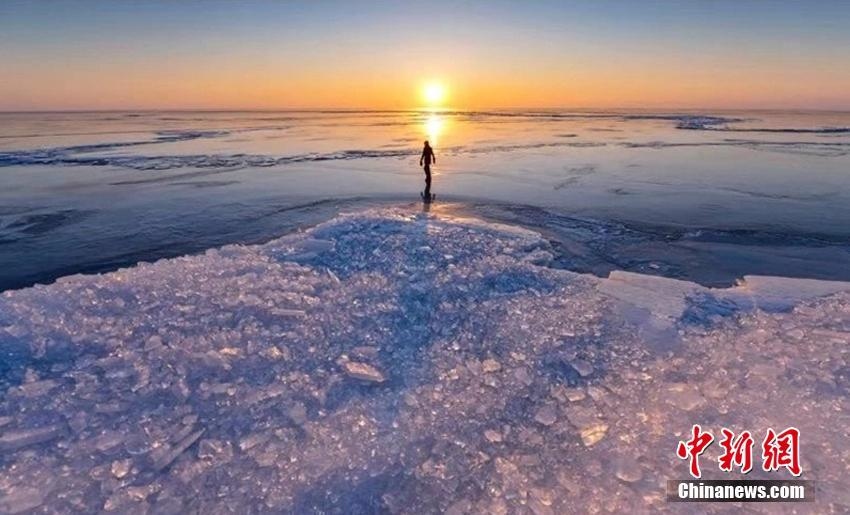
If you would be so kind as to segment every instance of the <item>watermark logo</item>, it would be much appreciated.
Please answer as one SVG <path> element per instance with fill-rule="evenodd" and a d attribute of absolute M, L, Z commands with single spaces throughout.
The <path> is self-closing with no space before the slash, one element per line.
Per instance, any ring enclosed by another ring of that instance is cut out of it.
<path fill-rule="evenodd" d="M 816 499 L 814 481 L 800 480 L 667 480 L 667 502 L 812 502 Z"/>
<path fill-rule="evenodd" d="M 744 431 L 736 438 L 734 433 L 726 428 L 722 428 L 721 432 L 723 437 L 719 444 L 724 448 L 724 453 L 719 459 L 719 463 L 720 469 L 727 472 L 731 472 L 734 467 L 739 467 L 742 474 L 748 474 L 752 469 L 752 450 L 754 442 L 750 431 Z"/>
<path fill-rule="evenodd" d="M 702 480 L 700 457 L 715 441 L 715 435 L 698 424 L 693 424 L 689 438 L 678 442 L 676 454 L 680 459 L 688 461 L 689 472 L 693 479 L 668 481 L 668 501 L 679 502 L 802 502 L 814 501 L 815 490 L 814 482 L 794 479 L 766 480 Z M 727 473 L 735 470 L 745 475 L 753 470 L 756 462 L 760 462 L 761 469 L 766 472 L 775 472 L 784 469 L 796 478 L 803 472 L 800 462 L 800 431 L 793 426 L 778 432 L 771 427 L 766 430 L 759 450 L 756 446 L 757 441 L 752 433 L 747 430 L 736 433 L 725 427 L 720 432 L 718 443 L 722 453 L 716 460 L 720 470 Z"/>
<path fill-rule="evenodd" d="M 799 451 L 800 431 L 793 427 L 785 430 L 778 434 L 775 433 L 773 429 L 768 428 L 763 444 L 763 470 L 768 471 L 774 471 L 784 467 L 795 477 L 800 475 L 802 471 L 799 458 Z"/>
<path fill-rule="evenodd" d="M 699 457 L 711 444 L 714 440 L 714 435 L 707 431 L 703 432 L 699 424 L 694 424 L 692 430 L 692 438 L 684 442 L 680 441 L 677 448 L 677 456 L 682 459 L 689 459 L 689 464 L 690 474 L 695 478 L 700 478 L 702 474 L 699 465 Z"/>
<path fill-rule="evenodd" d="M 800 431 L 796 428 L 790 427 L 778 433 L 769 427 L 762 442 L 762 470 L 769 472 L 784 468 L 797 478 L 802 472 L 800 461 Z M 719 469 L 728 473 L 737 467 L 743 475 L 749 473 L 753 467 L 753 456 L 754 440 L 750 431 L 744 431 L 736 436 L 734 432 L 726 428 L 721 428 L 722 437 L 719 443 L 724 452 L 718 459 Z M 689 461 L 689 471 L 692 477 L 698 479 L 702 477 L 700 466 L 700 455 L 704 453 L 716 439 L 710 431 L 703 431 L 699 424 L 693 424 L 690 439 L 678 443 L 676 454 L 679 458 Z"/>

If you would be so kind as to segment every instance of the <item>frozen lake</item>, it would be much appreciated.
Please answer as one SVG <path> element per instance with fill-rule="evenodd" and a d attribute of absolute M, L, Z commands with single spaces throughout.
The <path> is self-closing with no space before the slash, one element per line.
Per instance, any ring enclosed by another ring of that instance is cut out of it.
<path fill-rule="evenodd" d="M 513 111 L 490 112 L 232 112 L 0 113 L 0 290 L 45 283 L 73 273 L 107 271 L 140 262 L 198 252 L 229 243 L 258 243 L 328 219 L 339 211 L 386 204 L 415 205 L 424 181 L 417 160 L 423 139 L 430 139 L 438 155 L 433 188 L 439 199 L 475 215 L 538 229 L 558 245 L 560 267 L 603 275 L 617 269 L 695 280 L 706 285 L 729 285 L 747 273 L 850 280 L 850 113 L 758 112 L 704 113 Z"/>

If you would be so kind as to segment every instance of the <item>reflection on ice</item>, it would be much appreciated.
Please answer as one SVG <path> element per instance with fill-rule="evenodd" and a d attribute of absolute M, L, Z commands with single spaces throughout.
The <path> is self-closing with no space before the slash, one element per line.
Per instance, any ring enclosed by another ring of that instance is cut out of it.
<path fill-rule="evenodd" d="M 437 113 L 431 113 L 427 115 L 425 126 L 425 134 L 427 139 L 431 144 L 432 146 L 436 146 L 440 144 L 440 136 L 443 131 L 444 121 L 441 115 Z"/>
<path fill-rule="evenodd" d="M 850 313 L 850 284 L 751 277 L 735 288 L 709 289 L 687 282 L 620 272 L 606 279 L 550 268 L 554 250 L 542 236 L 522 228 L 446 217 L 435 210 L 429 214 L 394 208 L 339 217 L 308 231 L 255 247 L 234 246 L 95 276 L 72 276 L 51 285 L 1 294 L 0 316 L 0 512 L 50 511 L 185 512 L 376 512 L 533 513 L 640 512 L 672 509 L 664 500 L 666 480 L 685 477 L 684 465 L 674 454 L 676 443 L 693 423 L 753 430 L 794 425 L 802 430 L 803 474 L 818 482 L 818 503 L 802 510 L 846 511 L 850 506 L 845 473 L 850 457 L 835 451 L 848 424 Z M 705 466 L 707 478 L 719 477 L 718 470 Z M 764 513 L 775 506 L 751 505 Z"/>

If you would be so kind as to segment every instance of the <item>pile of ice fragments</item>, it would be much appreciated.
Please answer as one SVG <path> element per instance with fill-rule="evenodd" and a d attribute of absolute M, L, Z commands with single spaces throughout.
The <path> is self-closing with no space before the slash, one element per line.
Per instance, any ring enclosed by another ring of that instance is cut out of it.
<path fill-rule="evenodd" d="M 232 246 L 101 275 L 67 277 L 52 285 L 3 293 L 0 303 L 0 513 L 52 512 L 183 513 L 187 512 L 398 513 L 579 513 L 671 510 L 729 511 L 729 504 L 689 505 L 665 503 L 666 480 L 687 478 L 687 464 L 674 453 L 695 422 L 718 433 L 721 426 L 754 432 L 795 426 L 801 430 L 802 478 L 818 481 L 816 504 L 751 504 L 753 511 L 847 511 L 850 507 L 847 485 L 850 375 L 850 284 L 750 277 L 735 289 L 711 290 L 683 282 L 619 272 L 604 280 L 549 267 L 549 242 L 531 231 L 395 208 L 348 215 L 259 247 Z M 716 450 L 702 457 L 704 478 L 743 477 L 718 470 Z M 747 478 L 792 478 L 786 471 L 751 473 Z"/>

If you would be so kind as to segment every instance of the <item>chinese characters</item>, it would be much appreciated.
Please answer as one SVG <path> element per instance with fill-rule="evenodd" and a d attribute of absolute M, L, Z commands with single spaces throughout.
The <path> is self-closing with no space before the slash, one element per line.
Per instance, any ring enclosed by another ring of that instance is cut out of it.
<path fill-rule="evenodd" d="M 765 437 L 762 442 L 762 471 L 776 471 L 784 467 L 795 477 L 800 475 L 802 471 L 799 454 L 800 432 L 797 428 L 790 427 L 778 433 L 771 428 L 767 429 Z M 722 428 L 719 444 L 724 453 L 718 458 L 720 471 L 731 472 L 735 467 L 743 474 L 749 473 L 753 467 L 753 455 L 754 439 L 750 431 L 743 431 L 736 436 L 734 432 L 726 428 Z M 701 478 L 699 458 L 716 439 L 710 431 L 703 431 L 698 423 L 692 426 L 691 436 L 688 440 L 679 442 L 675 453 L 678 457 L 689 461 L 689 472 L 695 478 Z"/>

